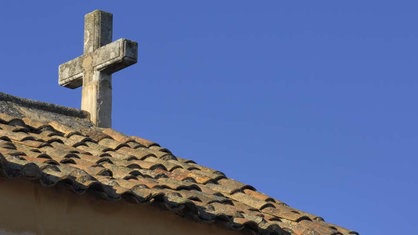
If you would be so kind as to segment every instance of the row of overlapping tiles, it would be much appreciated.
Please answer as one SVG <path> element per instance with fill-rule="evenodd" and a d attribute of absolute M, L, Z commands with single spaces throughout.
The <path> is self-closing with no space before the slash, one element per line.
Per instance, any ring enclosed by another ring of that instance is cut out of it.
<path fill-rule="evenodd" d="M 109 198 L 118 198 L 123 197 L 140 202 L 154 200 L 161 196 L 170 206 L 193 205 L 198 211 L 198 219 L 207 220 L 221 219 L 228 222 L 228 226 L 239 229 L 246 225 L 263 229 L 274 229 L 277 225 L 290 232 L 296 234 L 308 231 L 316 231 L 322 234 L 350 234 L 350 231 L 323 222 L 321 218 L 290 208 L 283 203 L 256 191 L 253 187 L 228 178 L 222 173 L 199 165 L 191 161 L 176 157 L 169 151 L 152 142 L 136 137 L 129 137 L 110 129 L 101 129 L 93 127 L 69 127 L 56 122 L 43 123 L 27 118 L 22 119 L 3 114 L 0 114 L 0 153 L 7 162 L 21 167 L 20 174 L 24 173 L 26 177 L 31 177 L 44 179 L 45 183 L 55 184 L 64 180 L 70 179 L 79 185 L 75 188 L 81 192 L 99 184 Z"/>

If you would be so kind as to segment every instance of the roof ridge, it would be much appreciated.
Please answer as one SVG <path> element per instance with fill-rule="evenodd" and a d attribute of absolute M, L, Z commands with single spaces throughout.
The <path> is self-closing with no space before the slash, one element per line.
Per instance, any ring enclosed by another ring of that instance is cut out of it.
<path fill-rule="evenodd" d="M 67 107 L 45 102 L 39 101 L 23 98 L 0 92 L 0 113 L 8 114 L 8 115 L 20 118 L 27 117 L 40 121 L 48 121 L 46 122 L 55 121 L 65 123 L 71 126 L 72 123 L 75 123 L 73 119 L 77 119 L 77 124 L 83 126 L 93 126 L 89 118 L 90 114 L 87 112 L 79 109 Z"/>
<path fill-rule="evenodd" d="M 80 118 L 88 118 L 89 114 L 85 111 L 79 109 L 62 106 L 50 103 L 23 98 L 0 92 L 0 101 L 12 102 L 19 105 L 27 108 L 36 109 L 49 112 L 53 112 L 58 114 Z"/>

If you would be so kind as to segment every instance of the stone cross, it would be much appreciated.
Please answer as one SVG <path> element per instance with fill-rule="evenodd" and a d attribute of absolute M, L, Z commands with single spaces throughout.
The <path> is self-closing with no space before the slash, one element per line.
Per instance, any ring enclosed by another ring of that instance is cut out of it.
<path fill-rule="evenodd" d="M 138 46 L 136 42 L 125 39 L 120 39 L 116 41 L 112 42 L 112 24 L 113 18 L 112 14 L 100 10 L 96 10 L 85 15 L 84 32 L 84 54 L 59 66 L 59 85 L 73 89 L 82 86 L 82 92 L 81 109 L 90 113 L 91 120 L 96 126 L 103 127 L 111 127 L 112 93 L 112 73 L 116 72 L 137 62 L 137 51 Z"/>

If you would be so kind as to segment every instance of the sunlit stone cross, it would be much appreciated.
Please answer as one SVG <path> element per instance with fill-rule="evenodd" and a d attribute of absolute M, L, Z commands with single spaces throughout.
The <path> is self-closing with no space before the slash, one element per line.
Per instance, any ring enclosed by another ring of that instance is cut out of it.
<path fill-rule="evenodd" d="M 84 32 L 84 51 L 83 55 L 65 63 L 59 66 L 59 85 L 73 89 L 82 86 L 82 92 L 81 109 L 90 113 L 91 120 L 96 126 L 103 127 L 111 127 L 112 93 L 112 73 L 113 73 L 137 62 L 137 43 L 126 39 L 122 39 L 112 42 L 112 14 L 100 10 L 96 10 L 85 15 Z"/>

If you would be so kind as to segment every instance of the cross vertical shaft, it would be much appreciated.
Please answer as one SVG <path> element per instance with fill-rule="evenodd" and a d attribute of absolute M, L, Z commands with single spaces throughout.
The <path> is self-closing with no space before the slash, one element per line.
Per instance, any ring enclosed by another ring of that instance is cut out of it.
<path fill-rule="evenodd" d="M 81 109 L 90 112 L 92 122 L 101 127 L 111 127 L 112 97 L 112 75 L 92 69 L 93 63 L 93 59 L 86 58 L 86 59 L 83 63 L 83 67 L 86 74 L 83 77 L 82 98 Z M 84 32 L 84 54 L 90 53 L 112 41 L 112 29 L 113 19 L 112 14 L 97 10 L 85 15 Z"/>
<path fill-rule="evenodd" d="M 85 15 L 84 30 L 84 54 L 92 52 L 100 47 L 112 42 L 113 18 L 112 14 L 97 10 L 92 12 Z"/>

